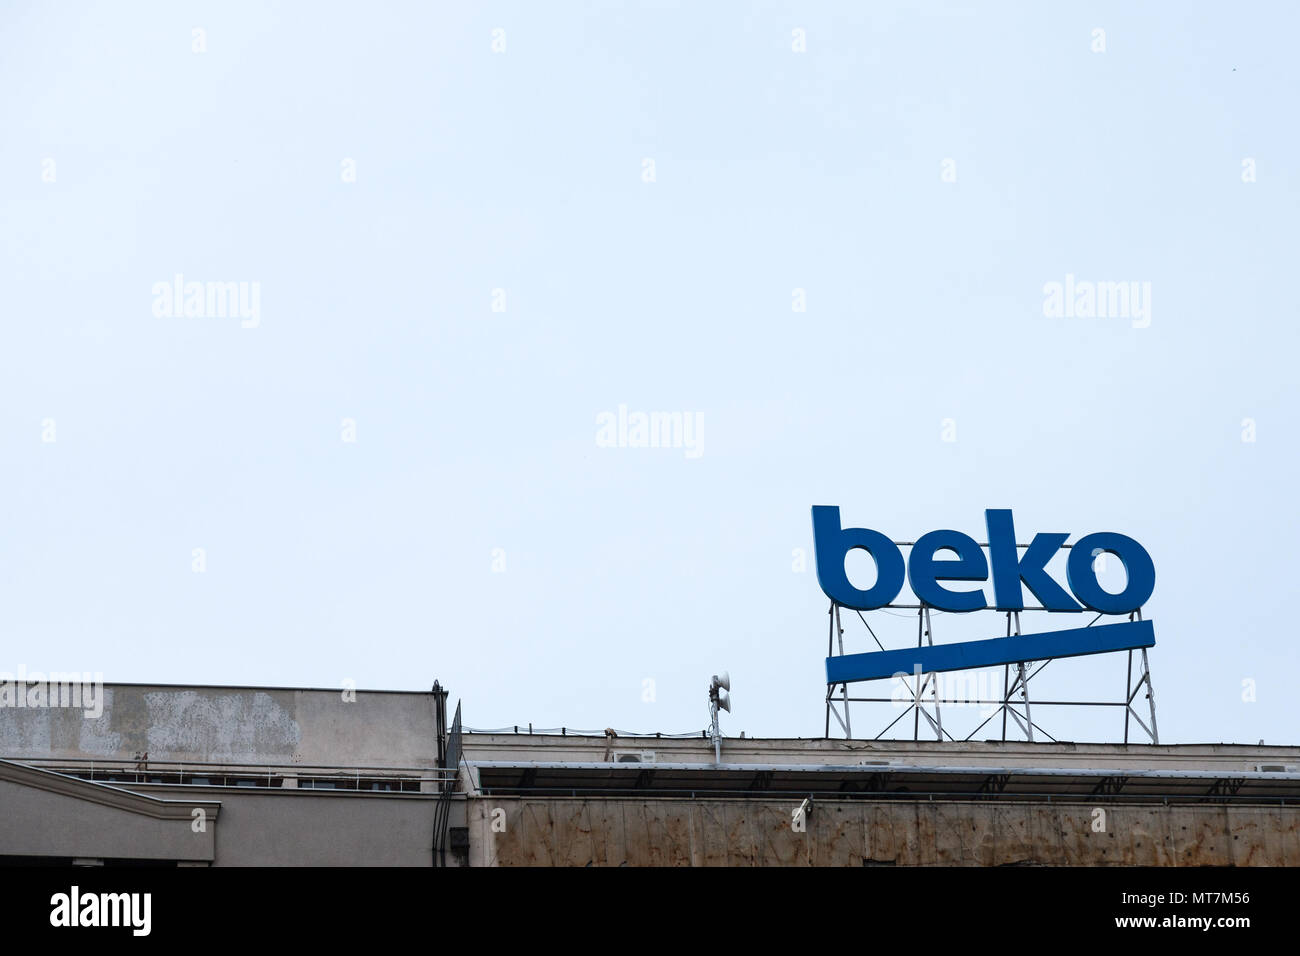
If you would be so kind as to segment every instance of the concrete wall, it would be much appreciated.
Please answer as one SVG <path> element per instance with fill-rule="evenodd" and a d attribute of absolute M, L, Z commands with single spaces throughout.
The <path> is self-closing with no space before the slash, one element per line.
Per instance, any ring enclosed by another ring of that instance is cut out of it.
<path fill-rule="evenodd" d="M 1178 806 L 1106 804 L 1105 832 L 1093 831 L 1093 804 L 957 802 L 818 802 L 802 834 L 792 830 L 793 800 L 547 799 L 481 797 L 468 802 L 472 866 L 807 865 L 1137 865 L 1170 866 L 1300 865 L 1300 807 L 1229 807 L 1211 804 Z M 494 832 L 494 810 L 504 810 L 504 832 Z"/>
<path fill-rule="evenodd" d="M 116 787 L 79 780 L 9 762 L 0 762 L 0 856 L 69 857 L 199 862 L 214 865 L 431 866 L 436 797 L 420 795 L 191 787 Z M 201 829 L 192 826 L 195 808 L 202 808 L 207 820 Z M 463 825 L 463 806 L 453 806 L 453 825 Z"/>
<path fill-rule="evenodd" d="M 215 834 L 221 817 L 219 806 L 196 794 L 193 800 L 161 800 L 7 765 L 0 765 L 0 855 L 209 863 L 214 859 Z M 192 827 L 193 811 L 197 806 L 208 816 L 203 829 Z"/>
<path fill-rule="evenodd" d="M 436 764 L 437 746 L 433 694 L 357 690 L 355 702 L 345 702 L 342 691 L 262 688 L 184 687 L 159 685 L 106 684 L 101 717 L 87 716 L 82 708 L 0 708 L 0 758 L 92 758 L 129 760 L 135 752 L 148 752 L 152 761 L 189 761 L 251 765 L 376 766 L 430 768 Z"/>
<path fill-rule="evenodd" d="M 217 839 L 214 866 L 431 866 L 436 798 L 428 797 L 355 794 L 224 790 L 205 797 L 221 801 L 220 826 Z"/>

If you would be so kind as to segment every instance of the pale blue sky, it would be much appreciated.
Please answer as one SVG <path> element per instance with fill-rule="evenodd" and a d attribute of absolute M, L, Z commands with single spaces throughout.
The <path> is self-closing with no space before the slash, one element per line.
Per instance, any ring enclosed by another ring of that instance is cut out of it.
<path fill-rule="evenodd" d="M 1295 531 L 1298 169 L 1296 15 L 1293 5 L 1131 4 L 8 3 L 0 13 L 0 258 L 4 346 L 0 351 L 0 669 L 103 671 L 106 680 L 426 689 L 436 677 L 465 699 L 467 723 L 684 731 L 704 727 L 708 676 L 729 667 L 736 706 L 723 728 L 761 736 L 821 734 L 826 605 L 812 571 L 792 572 L 792 549 L 811 547 L 810 505 L 839 504 L 846 519 L 904 540 L 947 526 L 982 537 L 984 508 L 1012 507 L 1019 532 L 1120 530 L 1145 544 L 1156 564 L 1154 674 L 1163 740 L 1295 743 Z M 1066 278 L 1152 283 L 1151 324 L 1043 316 L 1043 285 Z M 179 273 L 192 280 L 260 282 L 260 320 L 155 317 L 151 288 Z M 596 415 L 619 407 L 700 415 L 704 453 L 596 446 Z M 1123 661 L 1058 662 L 1060 694 L 1120 697 Z M 1119 726 L 1063 711 L 1041 721 L 1058 738 L 1106 737 Z M 1003 624 L 991 613 L 959 622 L 991 638 Z M 341 441 L 341 419 L 356 419 L 357 442 Z M 206 549 L 207 572 L 192 573 L 192 548 Z M 807 53 L 791 52 L 793 29 L 806 29 Z M 806 289 L 807 312 L 791 311 L 792 289 Z M 491 311 L 492 289 L 507 290 L 506 312 Z M 1257 680 L 1257 702 L 1242 702 L 1242 680 Z M 192 52 L 193 28 L 206 30 L 206 53 Z"/>

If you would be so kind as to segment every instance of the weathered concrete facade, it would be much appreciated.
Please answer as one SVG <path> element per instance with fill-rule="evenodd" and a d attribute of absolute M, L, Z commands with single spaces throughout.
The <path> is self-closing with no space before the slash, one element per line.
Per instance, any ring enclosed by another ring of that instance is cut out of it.
<path fill-rule="evenodd" d="M 116 684 L 102 687 L 102 714 L 58 706 L 0 707 L 0 862 L 42 859 L 199 865 L 605 866 L 640 865 L 1300 865 L 1300 748 L 1207 744 L 1162 746 L 1050 743 L 869 741 L 810 739 L 726 739 L 718 762 L 704 737 L 456 732 L 446 724 L 443 693 Z"/>
<path fill-rule="evenodd" d="M 436 758 L 433 694 L 362 690 L 349 693 L 338 689 L 194 687 L 136 684 L 104 684 L 101 716 L 91 718 L 80 708 L 0 708 L 0 757 L 23 758 L 119 759 L 148 751 L 153 761 L 263 766 L 273 765 L 435 767 Z M 377 747 L 376 733 L 382 733 L 384 746 Z"/>
<path fill-rule="evenodd" d="M 470 801 L 471 866 L 851 866 L 874 865 L 925 866 L 1085 865 L 1178 866 L 1300 866 L 1300 807 L 1154 806 L 1137 804 L 842 801 L 816 804 L 802 833 L 795 829 L 792 815 L 799 801 L 763 799 L 541 799 L 481 797 Z M 1099 807 L 1105 811 L 1105 832 L 1094 830 Z"/>
<path fill-rule="evenodd" d="M 222 866 L 259 865 L 433 865 L 437 811 L 444 772 L 438 771 L 440 741 L 433 693 L 117 684 L 102 687 L 102 711 L 97 717 L 75 707 L 0 707 L 0 857 L 179 863 Z M 202 828 L 196 829 L 194 811 L 203 810 Z"/>
<path fill-rule="evenodd" d="M 731 739 L 723 742 L 721 765 L 713 763 L 712 744 L 701 738 L 591 737 L 476 734 L 465 738 L 471 866 L 890 865 L 910 866 L 1097 865 L 1170 866 L 1300 865 L 1300 748 L 1214 744 L 1157 746 L 1056 743 Z"/>

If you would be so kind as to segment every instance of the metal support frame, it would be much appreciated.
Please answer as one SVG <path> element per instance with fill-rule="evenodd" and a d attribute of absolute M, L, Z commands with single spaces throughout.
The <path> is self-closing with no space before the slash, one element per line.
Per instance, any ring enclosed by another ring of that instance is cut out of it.
<path fill-rule="evenodd" d="M 937 673 L 920 673 L 901 678 L 909 704 L 872 739 L 881 739 L 909 713 L 913 716 L 912 740 L 921 740 L 922 716 L 937 740 L 957 740 L 942 726 L 940 703 L 988 704 L 997 708 L 963 739 L 970 740 L 992 720 L 1001 714 L 1001 740 L 1020 739 L 1035 743 L 1037 733 L 1050 742 L 1057 740 L 1033 720 L 1028 683 L 1055 659 L 1049 658 L 1004 665 L 1004 687 L 999 700 L 959 700 L 940 698 Z M 1088 700 L 1034 700 L 1033 705 L 1040 707 L 1076 706 L 1125 707 L 1124 744 L 1129 743 L 1131 721 L 1140 726 L 1153 745 L 1159 743 L 1152 683 L 1147 648 L 1140 648 L 1140 671 L 1134 682 L 1133 668 L 1134 650 L 1129 650 L 1125 698 L 1124 702 Z M 826 685 L 825 737 L 830 737 L 832 715 L 846 739 L 851 739 L 850 703 L 898 703 L 895 697 L 851 697 L 847 681 Z M 845 654 L 841 606 L 832 601 L 829 609 L 828 656 Z M 930 606 L 922 605 L 889 605 L 889 609 L 904 607 L 917 610 L 917 646 L 934 646 Z M 1021 636 L 1020 611 L 1006 612 L 1006 636 Z M 1149 724 L 1138 715 L 1133 703 L 1144 687 L 1149 705 Z M 855 611 L 879 650 L 886 649 L 862 611 Z M 1129 621 L 1143 619 L 1140 609 L 1129 615 Z M 1018 732 L 1016 737 L 1008 738 L 1009 727 Z M 1087 626 L 1094 624 L 1104 615 L 1098 614 Z"/>
<path fill-rule="evenodd" d="M 1128 673 L 1126 687 L 1126 703 L 1124 739 L 1126 745 L 1129 741 L 1130 718 L 1145 730 L 1153 743 L 1158 744 L 1158 731 L 1156 719 L 1154 693 L 1146 648 L 1141 648 L 1141 671 L 1136 684 L 1132 681 L 1133 659 L 1133 650 L 1128 650 Z M 1150 728 L 1144 723 L 1133 708 L 1133 701 L 1145 683 L 1146 689 L 1146 697 L 1149 703 Z M 1141 609 L 1129 615 L 1130 620 L 1141 620 Z"/>

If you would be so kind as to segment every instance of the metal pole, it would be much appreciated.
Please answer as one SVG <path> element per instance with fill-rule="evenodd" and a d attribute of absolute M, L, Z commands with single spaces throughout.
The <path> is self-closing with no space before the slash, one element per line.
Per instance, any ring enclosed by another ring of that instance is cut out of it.
<path fill-rule="evenodd" d="M 1002 742 L 1006 742 L 1007 716 L 1007 704 L 1009 700 L 1010 693 L 1009 678 L 1009 664 L 1004 666 L 1004 692 L 1001 709 L 1002 723 L 1002 734 L 1001 738 Z"/>
<path fill-rule="evenodd" d="M 1124 744 L 1127 745 L 1129 741 L 1129 730 L 1131 709 L 1132 691 L 1132 662 L 1133 652 L 1130 648 L 1127 653 L 1128 660 L 1127 664 L 1126 685 L 1125 713 L 1124 734 Z"/>
<path fill-rule="evenodd" d="M 832 599 L 828 612 L 828 644 L 827 657 L 831 656 L 833 652 L 834 628 L 834 617 L 835 603 Z M 828 685 L 827 689 L 824 738 L 829 739 L 829 723 L 831 714 L 833 685 Z"/>
<path fill-rule="evenodd" d="M 1027 682 L 1025 676 L 1025 666 L 1023 661 L 1018 664 L 1019 677 L 1021 688 L 1021 693 L 1025 708 L 1025 719 L 1027 724 L 1026 731 L 1029 742 L 1033 742 L 1033 725 L 1027 688 Z"/>
<path fill-rule="evenodd" d="M 1004 666 L 1004 690 L 1003 701 L 1001 709 L 1002 713 L 1002 742 L 1006 742 L 1007 718 L 1007 711 L 1010 694 L 1009 663 Z M 1011 612 L 1007 611 L 1007 636 L 1011 637 Z"/>
<path fill-rule="evenodd" d="M 846 739 L 852 739 L 847 682 L 842 685 L 844 704 L 844 718 Z M 838 637 L 838 648 L 840 656 L 844 655 L 843 637 L 844 633 L 840 616 L 840 608 L 837 603 L 834 607 L 834 622 Z"/>
<path fill-rule="evenodd" d="M 937 675 L 931 675 L 933 689 L 937 740 L 943 741 L 942 723 L 940 709 L 940 700 Z M 931 619 L 928 605 L 924 610 L 925 629 L 928 646 L 933 646 Z"/>
<path fill-rule="evenodd" d="M 918 672 L 916 676 L 917 684 L 914 699 L 914 741 L 919 741 L 919 718 L 921 710 L 921 696 L 926 682 Z M 922 647 L 923 619 L 923 609 L 918 608 L 918 634 L 917 647 Z"/>
<path fill-rule="evenodd" d="M 1155 709 L 1154 692 L 1150 674 L 1149 665 L 1146 648 L 1142 648 L 1142 661 L 1147 687 L 1147 693 L 1150 706 L 1150 712 L 1152 724 L 1151 729 L 1152 743 L 1158 745 L 1159 743 Z"/>

